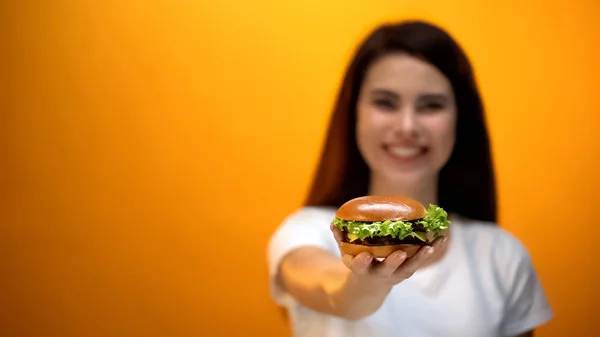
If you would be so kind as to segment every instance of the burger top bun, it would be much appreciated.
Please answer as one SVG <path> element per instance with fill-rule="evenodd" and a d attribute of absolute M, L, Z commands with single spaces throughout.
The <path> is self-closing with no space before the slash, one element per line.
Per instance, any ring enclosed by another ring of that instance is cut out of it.
<path fill-rule="evenodd" d="M 407 221 L 421 219 L 426 215 L 427 211 L 425 207 L 419 202 L 408 197 L 402 196 L 363 196 L 349 201 L 342 205 L 336 212 L 336 218 L 343 220 L 350 220 L 364 222 L 371 222 L 391 220 L 394 221 Z"/>

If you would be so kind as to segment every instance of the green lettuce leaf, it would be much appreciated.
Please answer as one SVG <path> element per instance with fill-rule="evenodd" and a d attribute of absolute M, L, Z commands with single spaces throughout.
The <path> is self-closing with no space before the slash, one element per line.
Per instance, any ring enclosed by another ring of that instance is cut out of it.
<path fill-rule="evenodd" d="M 433 231 L 437 237 L 443 230 L 448 229 L 451 223 L 448 219 L 447 212 L 440 207 L 435 205 L 429 205 L 427 213 L 423 220 L 419 222 L 428 231 Z"/>
<path fill-rule="evenodd" d="M 361 240 L 369 237 L 384 236 L 390 236 L 401 240 L 409 236 L 417 238 L 425 242 L 427 233 L 421 232 L 414 232 L 412 223 L 401 221 L 393 221 L 389 220 L 381 222 L 362 222 L 335 218 L 332 224 L 338 228 L 356 236 Z M 418 222 L 424 227 L 427 232 L 433 232 L 436 238 L 443 230 L 448 229 L 451 223 L 448 219 L 448 215 L 442 208 L 435 205 L 430 205 L 427 212 L 426 216 Z"/>

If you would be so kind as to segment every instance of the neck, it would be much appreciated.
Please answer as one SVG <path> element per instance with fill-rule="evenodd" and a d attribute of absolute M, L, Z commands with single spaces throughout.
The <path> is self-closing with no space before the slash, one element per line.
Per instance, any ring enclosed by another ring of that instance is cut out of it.
<path fill-rule="evenodd" d="M 430 179 L 416 180 L 411 183 L 401 182 L 403 183 L 391 182 L 373 173 L 370 180 L 369 191 L 369 195 L 398 195 L 410 197 L 420 202 L 426 207 L 430 204 L 437 204 L 437 179 Z"/>

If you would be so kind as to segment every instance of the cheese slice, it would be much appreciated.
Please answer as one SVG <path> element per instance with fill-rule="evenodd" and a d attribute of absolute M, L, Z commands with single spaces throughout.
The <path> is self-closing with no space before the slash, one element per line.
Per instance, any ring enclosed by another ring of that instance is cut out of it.
<path fill-rule="evenodd" d="M 413 232 L 413 236 L 416 237 L 425 242 L 426 240 L 427 242 L 427 233 L 423 232 Z"/>
<path fill-rule="evenodd" d="M 355 234 L 348 233 L 347 236 L 350 242 L 352 242 L 358 239 L 358 236 L 354 235 Z"/>

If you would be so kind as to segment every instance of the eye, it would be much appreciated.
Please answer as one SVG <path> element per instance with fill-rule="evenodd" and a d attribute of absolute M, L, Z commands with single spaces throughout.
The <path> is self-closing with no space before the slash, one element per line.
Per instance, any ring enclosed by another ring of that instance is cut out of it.
<path fill-rule="evenodd" d="M 383 110 L 394 110 L 396 109 L 396 105 L 394 101 L 391 99 L 379 98 L 373 100 L 373 104 L 377 107 Z"/>
<path fill-rule="evenodd" d="M 424 112 L 436 112 L 442 110 L 446 107 L 444 103 L 431 101 L 432 102 L 426 102 L 422 104 L 419 106 L 418 110 Z"/>

